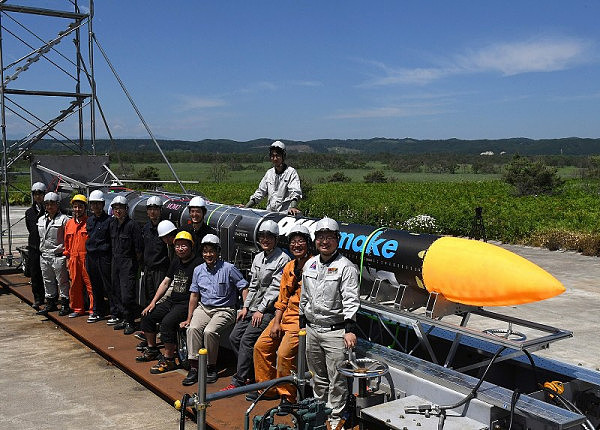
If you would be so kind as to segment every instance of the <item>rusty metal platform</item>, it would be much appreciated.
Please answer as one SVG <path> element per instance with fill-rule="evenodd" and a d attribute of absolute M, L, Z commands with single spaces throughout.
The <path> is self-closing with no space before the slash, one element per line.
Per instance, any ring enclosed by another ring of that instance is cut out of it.
<path fill-rule="evenodd" d="M 112 326 L 108 326 L 103 321 L 91 324 L 86 323 L 87 317 L 70 318 L 58 316 L 57 312 L 49 313 L 49 319 L 143 385 L 173 406 L 174 401 L 182 398 L 183 394 L 187 392 L 191 394 L 197 390 L 197 385 L 185 387 L 180 384 L 187 372 L 181 369 L 161 375 L 150 374 L 149 369 L 154 363 L 139 363 L 135 361 L 135 357 L 140 354 L 135 348 L 139 340 L 133 336 L 126 336 L 120 331 L 115 331 Z M 221 401 L 213 402 L 207 410 L 207 425 L 216 430 L 224 429 L 244 429 L 244 413 L 250 404 L 243 396 L 239 396 Z M 33 298 L 29 281 L 22 273 L 10 274 L 0 273 L 0 285 L 9 289 L 15 295 L 28 304 L 32 304 Z M 222 349 L 219 356 L 219 380 L 215 383 L 207 386 L 208 393 L 215 392 L 228 385 L 235 368 L 235 358 L 230 350 Z M 274 401 L 264 401 L 257 405 L 251 416 L 260 415 L 278 403 Z M 34 312 L 32 309 L 32 317 L 37 317 Z"/>

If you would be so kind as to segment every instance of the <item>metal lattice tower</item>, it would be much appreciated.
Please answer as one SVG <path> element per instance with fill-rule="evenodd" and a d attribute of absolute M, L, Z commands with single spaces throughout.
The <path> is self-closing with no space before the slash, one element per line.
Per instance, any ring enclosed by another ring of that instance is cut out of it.
<path fill-rule="evenodd" d="M 12 256 L 12 241 L 10 217 L 9 190 L 15 188 L 11 183 L 11 167 L 20 160 L 27 159 L 31 149 L 42 141 L 46 144 L 60 145 L 76 154 L 90 153 L 95 155 L 95 109 L 96 101 L 93 60 L 93 33 L 92 28 L 93 0 L 89 0 L 84 12 L 76 0 L 65 0 L 65 10 L 54 10 L 13 4 L 0 0 L 0 109 L 3 152 L 2 157 L 2 196 L 5 212 L 4 217 L 0 214 L 0 247 L 5 255 Z M 84 148 L 84 138 L 91 142 L 91 148 Z M 7 236 L 7 250 L 3 243 Z"/>

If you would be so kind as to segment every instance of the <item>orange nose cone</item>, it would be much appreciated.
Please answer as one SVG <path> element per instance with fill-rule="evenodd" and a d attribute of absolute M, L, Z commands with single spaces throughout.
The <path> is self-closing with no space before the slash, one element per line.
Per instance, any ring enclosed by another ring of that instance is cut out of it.
<path fill-rule="evenodd" d="M 423 263 L 423 278 L 426 289 L 430 292 L 438 292 L 450 301 L 477 306 L 499 306 L 523 304 L 553 297 L 564 292 L 565 288 L 555 277 L 528 260 L 502 248 L 484 242 L 450 237 L 442 237 L 434 242 L 427 251 Z"/>

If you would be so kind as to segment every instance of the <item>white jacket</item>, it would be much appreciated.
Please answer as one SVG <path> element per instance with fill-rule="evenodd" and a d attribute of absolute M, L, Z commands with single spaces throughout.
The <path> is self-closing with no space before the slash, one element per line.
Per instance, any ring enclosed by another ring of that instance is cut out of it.
<path fill-rule="evenodd" d="M 325 327 L 342 323 L 346 320 L 356 320 L 356 315 L 360 306 L 358 278 L 358 272 L 356 267 L 350 260 L 338 253 L 336 257 L 327 263 L 322 263 L 319 255 L 311 258 L 304 265 L 302 277 L 302 287 L 300 301 L 300 314 L 305 316 L 308 323 Z"/>
<path fill-rule="evenodd" d="M 67 215 L 58 212 L 55 217 L 51 221 L 47 214 L 38 219 L 37 225 L 40 238 L 40 251 L 43 256 L 62 256 L 64 249 L 64 242 L 65 226 L 69 218 Z"/>
<path fill-rule="evenodd" d="M 275 212 L 287 212 L 293 200 L 299 201 L 302 197 L 300 181 L 297 171 L 293 167 L 287 166 L 281 174 L 277 174 L 274 167 L 269 169 L 265 174 L 260 183 L 258 188 L 250 198 L 254 205 L 265 197 L 268 197 L 267 210 Z"/>
<path fill-rule="evenodd" d="M 280 284 L 284 266 L 290 261 L 290 257 L 278 247 L 275 247 L 273 251 L 269 256 L 265 257 L 264 251 L 255 256 L 251 268 L 251 280 L 248 289 L 248 293 L 243 307 L 247 307 L 251 312 L 258 311 L 262 313 L 274 311 L 274 304 L 279 294 Z"/>

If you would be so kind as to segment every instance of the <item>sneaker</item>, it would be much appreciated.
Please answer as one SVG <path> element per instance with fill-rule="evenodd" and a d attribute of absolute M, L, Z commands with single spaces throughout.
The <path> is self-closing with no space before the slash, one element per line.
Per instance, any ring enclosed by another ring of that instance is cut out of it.
<path fill-rule="evenodd" d="M 257 391 L 253 391 L 249 393 L 247 393 L 245 397 L 247 401 L 253 402 L 257 400 L 260 394 L 262 394 L 262 395 L 261 400 L 270 401 L 277 400 L 281 397 L 277 394 L 264 393 Z"/>
<path fill-rule="evenodd" d="M 141 356 L 136 357 L 136 361 L 139 362 L 145 362 L 154 361 L 158 359 L 161 354 L 160 353 L 159 349 L 155 347 L 148 347 Z"/>
<path fill-rule="evenodd" d="M 174 359 L 175 358 L 167 359 L 163 357 L 164 358 L 155 365 L 151 367 L 150 372 L 152 374 L 159 374 L 163 373 L 177 369 L 177 365 Z"/>
<path fill-rule="evenodd" d="M 134 332 L 134 337 L 136 337 L 138 339 L 143 341 L 146 340 L 145 332 L 139 331 L 135 333 Z"/>
<path fill-rule="evenodd" d="M 147 341 L 145 340 L 143 340 L 137 344 L 136 349 L 137 350 L 139 351 L 143 351 L 148 345 Z"/>
<path fill-rule="evenodd" d="M 115 330 L 124 330 L 127 324 L 126 322 L 122 321 L 120 321 L 120 322 L 114 325 L 113 328 Z"/>
<path fill-rule="evenodd" d="M 125 335 L 129 335 L 133 334 L 136 330 L 135 324 L 133 323 L 125 323 L 124 332 Z"/>
<path fill-rule="evenodd" d="M 224 388 L 218 391 L 227 391 L 233 389 L 238 388 L 238 386 L 232 383 L 229 384 L 229 385 Z"/>
<path fill-rule="evenodd" d="M 73 312 L 69 314 L 68 313 L 68 318 L 74 318 L 85 315 L 84 313 L 77 312 Z"/>
<path fill-rule="evenodd" d="M 186 377 L 182 382 L 182 385 L 187 386 L 193 385 L 198 382 L 198 369 L 192 368 L 190 368 Z"/>
<path fill-rule="evenodd" d="M 207 368 L 207 372 L 206 383 L 210 384 L 215 383 L 218 379 L 219 377 L 216 368 L 216 366 L 212 365 L 211 367 L 210 364 Z"/>
<path fill-rule="evenodd" d="M 109 318 L 106 324 L 110 326 L 119 324 L 119 323 L 123 321 L 120 318 L 113 316 Z"/>
<path fill-rule="evenodd" d="M 94 323 L 99 321 L 103 319 L 103 318 L 101 315 L 94 313 L 88 316 L 87 323 Z"/>

